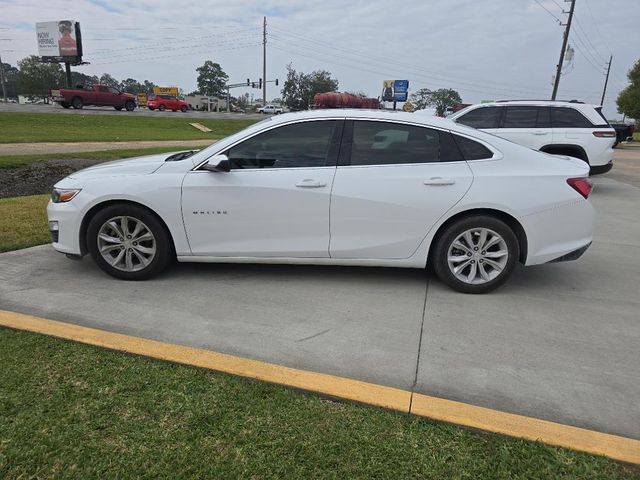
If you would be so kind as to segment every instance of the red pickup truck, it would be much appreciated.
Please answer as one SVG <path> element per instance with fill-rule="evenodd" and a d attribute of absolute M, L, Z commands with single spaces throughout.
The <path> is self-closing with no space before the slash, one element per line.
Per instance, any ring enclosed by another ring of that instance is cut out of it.
<path fill-rule="evenodd" d="M 92 85 L 94 86 L 84 88 L 52 90 L 51 95 L 54 102 L 58 103 L 64 108 L 82 109 L 84 105 L 105 106 L 112 106 L 117 110 L 121 110 L 124 108 L 128 111 L 133 111 L 136 106 L 136 98 L 134 95 L 122 92 L 115 88 L 104 85 Z"/>

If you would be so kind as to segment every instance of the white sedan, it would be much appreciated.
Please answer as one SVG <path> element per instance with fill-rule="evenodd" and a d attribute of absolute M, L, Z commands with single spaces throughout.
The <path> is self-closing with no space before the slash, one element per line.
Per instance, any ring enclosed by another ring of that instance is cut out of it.
<path fill-rule="evenodd" d="M 139 280 L 158 274 L 175 258 L 182 262 L 236 262 L 317 264 L 431 268 L 445 284 L 465 293 L 488 292 L 506 281 L 518 261 L 527 266 L 577 258 L 590 246 L 595 213 L 587 200 L 592 187 L 584 161 L 544 154 L 445 119 L 395 112 L 355 110 L 319 110 L 271 117 L 197 152 L 157 155 L 107 163 L 72 174 L 55 185 L 47 211 L 54 249 L 75 258 L 89 253 L 100 268 L 119 279 Z"/>

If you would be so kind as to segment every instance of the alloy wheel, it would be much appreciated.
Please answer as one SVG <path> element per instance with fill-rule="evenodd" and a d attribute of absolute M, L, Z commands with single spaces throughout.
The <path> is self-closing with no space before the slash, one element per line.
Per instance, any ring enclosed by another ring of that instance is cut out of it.
<path fill-rule="evenodd" d="M 97 239 L 98 250 L 103 259 L 115 269 L 125 272 L 135 272 L 146 268 L 153 260 L 156 254 L 156 239 L 149 227 L 140 220 L 130 216 L 116 216 L 103 223 L 98 232 Z"/>
<path fill-rule="evenodd" d="M 489 282 L 498 277 L 505 270 L 509 257 L 507 244 L 503 237 L 494 231 L 486 228 L 479 227 L 466 230 L 454 239 L 447 250 L 447 263 L 452 274 L 459 280 L 465 283 L 477 285 Z"/>

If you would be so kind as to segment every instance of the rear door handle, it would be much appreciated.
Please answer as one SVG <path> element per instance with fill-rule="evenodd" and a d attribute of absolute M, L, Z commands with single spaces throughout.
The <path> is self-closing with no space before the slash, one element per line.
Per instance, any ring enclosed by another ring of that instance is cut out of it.
<path fill-rule="evenodd" d="M 453 178 L 439 177 L 431 177 L 431 178 L 425 181 L 424 180 L 424 185 L 431 186 L 444 186 L 451 185 L 455 184 L 455 180 Z"/>
<path fill-rule="evenodd" d="M 319 188 L 327 186 L 326 182 L 318 180 L 310 179 L 305 179 L 296 183 L 296 187 L 305 188 Z"/>
<path fill-rule="evenodd" d="M 550 132 L 536 131 L 532 133 L 535 135 L 546 135 Z"/>

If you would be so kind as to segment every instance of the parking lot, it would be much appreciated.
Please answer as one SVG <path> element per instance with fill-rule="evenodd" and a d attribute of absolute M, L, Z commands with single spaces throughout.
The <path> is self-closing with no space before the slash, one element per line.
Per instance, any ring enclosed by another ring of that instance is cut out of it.
<path fill-rule="evenodd" d="M 640 148 L 624 145 L 616 151 L 617 162 L 611 174 L 594 178 L 596 189 L 590 198 L 598 213 L 594 244 L 579 261 L 518 269 L 509 283 L 491 295 L 473 296 L 454 293 L 422 270 L 254 265 L 178 265 L 156 280 L 138 283 L 122 282 L 106 276 L 88 259 L 72 262 L 46 245 L 0 255 L 0 308 L 108 330 L 223 352 L 307 370 L 348 377 L 481 406 L 640 439 L 640 354 L 640 287 L 637 281 L 640 264 L 640 226 L 637 209 L 640 204 L 640 187 L 635 176 L 622 174 L 640 165 Z"/>

